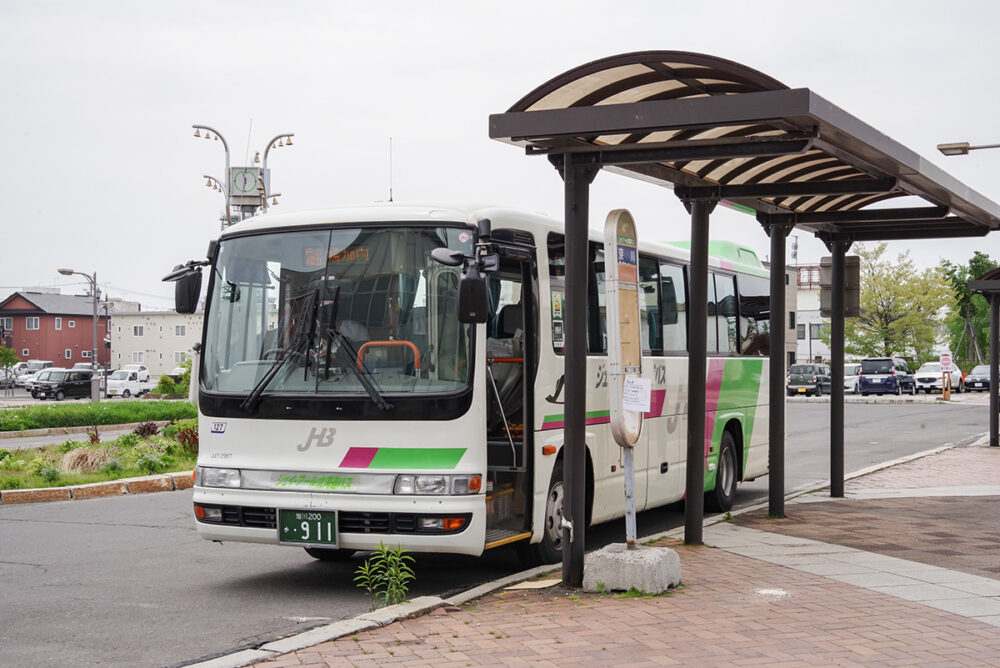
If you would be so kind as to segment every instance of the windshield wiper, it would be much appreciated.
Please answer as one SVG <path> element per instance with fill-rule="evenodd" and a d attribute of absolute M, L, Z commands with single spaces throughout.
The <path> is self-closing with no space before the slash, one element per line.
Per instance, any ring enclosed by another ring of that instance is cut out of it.
<path fill-rule="evenodd" d="M 330 317 L 331 328 L 327 330 L 327 351 L 325 367 L 325 375 L 329 376 L 329 370 L 331 363 L 331 351 L 336 343 L 336 355 L 356 377 L 371 399 L 380 410 L 387 411 L 394 407 L 388 403 L 370 380 L 356 367 L 357 353 L 353 346 L 340 332 L 336 325 L 336 319 L 339 311 L 340 291 L 339 285 L 335 292 Z"/>
<path fill-rule="evenodd" d="M 297 323 L 291 341 L 287 347 L 277 351 L 278 358 L 261 379 L 257 383 L 240 407 L 245 410 L 252 410 L 263 392 L 287 362 L 295 356 L 303 354 L 302 348 L 308 349 L 314 336 L 316 325 L 316 304 L 319 290 L 315 290 L 302 301 L 301 312 L 308 314 L 308 326 L 304 326 L 301 321 Z M 295 316 L 294 312 L 289 317 Z"/>

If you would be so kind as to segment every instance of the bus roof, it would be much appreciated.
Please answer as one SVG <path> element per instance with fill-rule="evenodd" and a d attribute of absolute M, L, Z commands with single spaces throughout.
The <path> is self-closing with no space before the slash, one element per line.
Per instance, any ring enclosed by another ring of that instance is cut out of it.
<path fill-rule="evenodd" d="M 412 222 L 424 224 L 445 223 L 460 223 L 474 225 L 483 218 L 490 219 L 494 229 L 514 227 L 544 234 L 536 238 L 536 245 L 545 245 L 544 235 L 550 232 L 564 234 L 564 226 L 560 221 L 541 213 L 520 209 L 483 204 L 451 202 L 412 203 L 382 202 L 364 205 L 283 213 L 269 213 L 256 216 L 235 224 L 222 233 L 221 238 L 289 229 L 343 224 L 392 223 Z M 738 271 L 765 277 L 770 276 L 752 250 L 730 241 L 709 241 L 709 265 L 725 270 Z M 641 250 L 684 261 L 689 260 L 690 242 L 660 242 L 641 240 Z M 601 230 L 591 229 L 589 235 L 590 240 L 600 242 L 604 238 Z"/>

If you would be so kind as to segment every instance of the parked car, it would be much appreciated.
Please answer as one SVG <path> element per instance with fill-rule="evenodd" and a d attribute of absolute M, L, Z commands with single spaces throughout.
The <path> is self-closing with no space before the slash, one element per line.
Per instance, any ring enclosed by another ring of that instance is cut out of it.
<path fill-rule="evenodd" d="M 943 391 L 943 377 L 945 372 L 949 373 L 951 390 L 959 393 L 964 390 L 964 382 L 962 373 L 958 366 L 953 364 L 943 370 L 941 364 L 934 362 L 928 362 L 921 366 L 917 371 L 915 375 L 918 389 L 928 394 L 934 391 L 939 392 Z"/>
<path fill-rule="evenodd" d="M 29 373 L 24 375 L 19 378 L 25 390 L 31 393 L 35 382 L 43 381 L 47 379 L 52 369 L 46 368 Z"/>
<path fill-rule="evenodd" d="M 90 369 L 52 369 L 48 370 L 48 377 L 44 380 L 36 380 L 32 385 L 31 395 L 39 399 L 51 398 L 60 401 L 67 397 L 80 398 L 90 397 L 92 372 Z"/>
<path fill-rule="evenodd" d="M 859 392 L 859 379 L 860 363 L 848 363 L 844 365 L 844 388 L 845 392 L 856 394 Z"/>
<path fill-rule="evenodd" d="M 832 382 L 829 366 L 817 363 L 808 363 L 804 364 L 794 364 L 790 367 L 787 379 L 787 396 L 794 396 L 798 394 L 820 396 L 825 392 L 830 393 L 832 386 Z"/>
<path fill-rule="evenodd" d="M 119 396 L 126 398 L 133 396 L 137 397 L 152 390 L 148 372 L 124 369 L 121 369 L 114 372 L 108 377 L 106 393 L 108 397 Z"/>
<path fill-rule="evenodd" d="M 0 389 L 6 389 L 14 387 L 16 378 L 12 371 L 8 369 L 0 369 Z"/>
<path fill-rule="evenodd" d="M 965 388 L 970 391 L 974 390 L 978 392 L 987 391 L 990 387 L 990 369 L 989 365 L 976 365 L 964 379 Z"/>
<path fill-rule="evenodd" d="M 897 357 L 880 357 L 862 359 L 859 377 L 859 390 L 862 395 L 873 394 L 894 394 L 899 395 L 906 393 L 914 395 L 918 392 L 915 378 L 904 359 Z"/>

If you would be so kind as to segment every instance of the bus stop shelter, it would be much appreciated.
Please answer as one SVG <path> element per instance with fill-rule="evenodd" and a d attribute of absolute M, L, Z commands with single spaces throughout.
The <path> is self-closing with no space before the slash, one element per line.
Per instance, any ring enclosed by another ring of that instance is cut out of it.
<path fill-rule="evenodd" d="M 646 51 L 613 56 L 576 67 L 536 87 L 505 112 L 489 116 L 489 137 L 524 148 L 527 155 L 547 157 L 564 181 L 566 254 L 565 356 L 564 533 L 563 582 L 574 587 L 582 584 L 585 528 L 586 274 L 590 184 L 601 168 L 672 189 L 690 214 L 688 413 L 685 542 L 702 542 L 705 416 L 707 289 L 710 214 L 721 200 L 755 211 L 756 220 L 770 237 L 771 283 L 770 332 L 783 331 L 785 310 L 784 273 L 787 234 L 795 228 L 815 233 L 832 252 L 832 298 L 831 495 L 843 496 L 844 256 L 853 241 L 980 237 L 1000 227 L 1000 207 L 910 150 L 806 88 L 792 89 L 751 67 L 713 56 L 677 51 Z M 771 336 L 769 367 L 769 513 L 777 518 L 784 515 L 785 352 L 783 336 Z M 907 196 L 906 206 L 870 205 Z"/>

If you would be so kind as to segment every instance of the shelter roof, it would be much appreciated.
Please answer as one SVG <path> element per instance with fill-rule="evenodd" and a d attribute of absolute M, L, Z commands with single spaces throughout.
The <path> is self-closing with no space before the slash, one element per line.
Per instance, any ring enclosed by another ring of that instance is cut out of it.
<path fill-rule="evenodd" d="M 572 159 L 674 188 L 680 198 L 726 200 L 755 212 L 762 223 L 784 223 L 814 232 L 825 241 L 980 236 L 1000 227 L 1000 206 L 967 187 L 925 159 L 806 88 L 792 89 L 758 70 L 714 56 L 676 51 L 647 51 L 608 57 L 570 70 L 533 89 L 505 113 L 490 116 L 490 137 L 524 147 L 529 154 L 546 154 L 558 167 L 564 154 L 580 154 Z M 920 206 L 870 208 L 872 204 L 907 196 L 921 198 Z"/>

